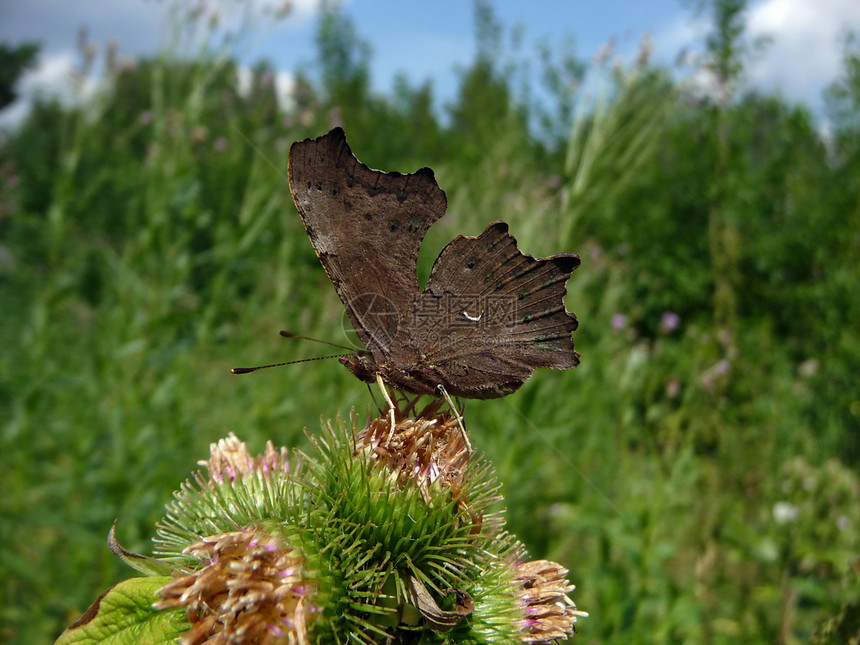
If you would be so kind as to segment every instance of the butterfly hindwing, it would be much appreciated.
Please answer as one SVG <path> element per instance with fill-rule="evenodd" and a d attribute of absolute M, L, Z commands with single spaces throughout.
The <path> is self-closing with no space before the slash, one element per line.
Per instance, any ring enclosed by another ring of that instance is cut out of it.
<path fill-rule="evenodd" d="M 501 396 L 518 388 L 537 367 L 567 369 L 579 364 L 570 334 L 578 327 L 576 317 L 564 309 L 565 282 L 579 264 L 579 257 L 571 252 L 540 259 L 521 253 L 505 222 L 494 222 L 478 237 L 459 236 L 446 246 L 435 262 L 425 289 L 415 300 L 410 318 L 428 332 L 423 335 L 421 352 L 427 365 L 451 392 L 460 396 L 479 398 Z M 409 343 L 409 334 L 401 329 L 392 346 L 392 357 L 396 359 L 402 343 Z"/>

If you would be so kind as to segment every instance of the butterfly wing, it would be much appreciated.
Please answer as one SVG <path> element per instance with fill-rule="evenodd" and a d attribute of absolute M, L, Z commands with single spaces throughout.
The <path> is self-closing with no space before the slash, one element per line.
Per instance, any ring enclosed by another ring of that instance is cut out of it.
<path fill-rule="evenodd" d="M 290 150 L 289 181 L 293 198 L 317 254 L 345 307 L 359 338 L 371 349 L 386 352 L 418 291 L 417 260 L 420 244 L 430 225 L 444 214 L 447 203 L 445 194 L 437 185 L 432 170 L 424 168 L 412 174 L 388 173 L 370 169 L 353 156 L 341 127 L 323 136 L 294 143 Z"/>
<path fill-rule="evenodd" d="M 417 328 L 425 330 L 421 343 L 426 371 L 444 385 L 451 394 L 468 398 L 494 398 L 514 392 L 539 367 L 566 369 L 576 366 L 580 360 L 570 335 L 578 326 L 575 315 L 565 310 L 566 281 L 581 262 L 576 254 L 562 253 L 541 260 L 520 252 L 505 222 L 494 222 L 478 237 L 459 236 L 447 245 L 436 260 L 424 292 L 415 298 L 410 319 Z M 391 349 L 396 352 L 408 339 L 400 333 Z"/>

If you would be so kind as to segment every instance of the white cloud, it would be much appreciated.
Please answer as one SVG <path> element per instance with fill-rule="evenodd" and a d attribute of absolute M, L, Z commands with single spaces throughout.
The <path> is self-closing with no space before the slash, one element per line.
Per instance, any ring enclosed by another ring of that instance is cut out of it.
<path fill-rule="evenodd" d="M 24 101 L 18 100 L 0 111 L 0 129 L 13 129 L 18 127 L 24 120 L 29 113 L 30 105 Z"/>
<path fill-rule="evenodd" d="M 119 40 L 121 53 L 127 55 L 151 56 L 170 41 L 169 12 L 166 6 L 144 0 L 128 0 L 112 3 L 108 11 L 100 0 L 81 0 L 75 3 L 54 4 L 49 0 L 30 0 L 8 13 L 8 20 L 0 21 L 0 39 L 12 43 L 30 40 L 42 41 L 44 47 L 34 69 L 23 74 L 18 83 L 19 100 L 0 111 L 0 127 L 8 128 L 17 126 L 25 119 L 36 96 L 54 97 L 67 104 L 93 96 L 102 82 L 94 77 L 81 78 L 76 71 L 80 55 L 75 49 L 78 26 L 87 25 L 90 40 L 96 48 L 95 72 L 102 69 L 104 43 L 115 37 Z M 249 18 L 251 26 L 278 26 L 274 19 L 280 9 L 289 4 L 289 11 L 282 16 L 281 24 L 288 29 L 302 28 L 319 12 L 321 0 L 253 0 Z M 238 27 L 243 6 L 221 0 L 200 0 L 199 6 L 204 18 L 217 18 L 225 28 Z M 292 74 L 279 71 L 274 78 L 279 104 L 282 108 L 290 104 L 294 82 Z M 248 91 L 250 82 L 250 69 L 239 66 L 239 91 Z"/>
<path fill-rule="evenodd" d="M 241 97 L 246 97 L 249 95 L 252 88 L 253 74 L 252 70 L 248 66 L 240 65 L 236 68 L 237 78 L 237 83 L 236 90 Z"/>
<path fill-rule="evenodd" d="M 293 93 L 295 85 L 295 76 L 290 72 L 282 70 L 277 70 L 268 82 L 274 84 L 275 95 L 280 109 L 285 110 L 291 109 L 294 105 L 294 98 Z M 247 97 L 251 92 L 253 80 L 253 72 L 251 68 L 245 65 L 241 65 L 236 67 L 237 75 L 237 82 L 236 89 L 240 96 Z"/>
<path fill-rule="evenodd" d="M 298 25 L 302 25 L 315 16 L 319 12 L 321 5 L 321 0 L 291 0 L 291 12 L 286 18 L 288 22 Z"/>
<path fill-rule="evenodd" d="M 0 112 L 0 127 L 14 127 L 20 124 L 29 112 L 30 107 L 36 98 L 54 98 L 67 105 L 93 97 L 101 85 L 101 81 L 91 76 L 82 77 L 79 68 L 75 63 L 76 57 L 69 51 L 40 56 L 35 68 L 23 74 L 19 80 L 16 87 L 19 97 L 17 101 Z"/>
<path fill-rule="evenodd" d="M 700 49 L 700 45 L 704 40 L 711 27 L 709 20 L 705 15 L 686 14 L 677 18 L 664 27 L 657 30 L 654 36 L 654 40 L 657 51 L 661 59 L 670 62 L 675 61 L 683 52 L 689 52 L 691 48 Z"/>
<path fill-rule="evenodd" d="M 274 78 L 277 99 L 279 106 L 282 110 L 289 110 L 293 108 L 295 104 L 294 98 L 295 78 L 294 74 L 279 69 Z"/>
<path fill-rule="evenodd" d="M 860 30 L 860 0 L 754 0 L 747 11 L 746 35 L 753 40 L 765 36 L 771 41 L 747 63 L 745 85 L 767 93 L 777 92 L 790 101 L 804 102 L 819 112 L 823 89 L 839 75 L 842 62 L 842 35 L 849 30 Z M 681 50 L 696 54 L 692 59 L 702 63 L 701 53 L 707 34 L 713 30 L 711 13 L 706 12 L 688 14 L 675 20 L 657 32 L 655 40 L 661 60 L 669 61 Z M 714 91 L 713 79 L 707 70 L 694 67 L 687 83 L 699 93 L 709 94 Z"/>
<path fill-rule="evenodd" d="M 823 85 L 836 78 L 840 70 L 842 54 L 842 35 L 849 29 L 860 30 L 860 3 L 856 0 L 763 0 L 750 8 L 747 26 L 750 37 L 768 36 L 771 41 L 762 54 L 756 57 L 748 69 L 748 77 L 751 84 L 769 90 L 779 89 L 788 99 L 803 100 L 820 94 Z"/>

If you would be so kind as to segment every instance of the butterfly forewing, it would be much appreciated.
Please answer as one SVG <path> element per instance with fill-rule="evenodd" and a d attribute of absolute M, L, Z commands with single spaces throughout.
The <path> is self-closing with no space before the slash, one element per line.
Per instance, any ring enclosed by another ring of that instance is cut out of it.
<path fill-rule="evenodd" d="M 444 214 L 447 204 L 445 194 L 437 185 L 432 170 L 425 168 L 412 174 L 386 173 L 370 169 L 355 158 L 347 144 L 343 130 L 336 128 L 323 137 L 296 142 L 290 150 L 289 179 L 292 195 L 318 256 L 345 307 L 358 336 L 370 349 L 385 352 L 406 315 L 414 294 L 418 291 L 417 260 L 420 244 L 430 225 Z"/>

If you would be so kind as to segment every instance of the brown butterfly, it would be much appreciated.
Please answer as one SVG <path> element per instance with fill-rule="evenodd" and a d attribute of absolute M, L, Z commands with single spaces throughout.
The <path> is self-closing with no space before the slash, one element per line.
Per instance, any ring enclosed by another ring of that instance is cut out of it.
<path fill-rule="evenodd" d="M 290 150 L 289 181 L 292 195 L 317 255 L 334 286 L 365 349 L 338 359 L 358 378 L 371 383 L 380 375 L 398 390 L 418 394 L 437 394 L 440 384 L 453 396 L 484 399 L 504 396 L 518 389 L 538 366 L 568 370 L 580 362 L 570 334 L 578 325 L 575 315 L 564 310 L 565 282 L 581 262 L 577 254 L 563 252 L 541 260 L 520 252 L 504 221 L 492 222 L 479 237 L 458 236 L 444 248 L 434 263 L 425 289 L 420 292 L 417 277 L 417 257 L 422 240 L 429 227 L 446 212 L 447 200 L 428 167 L 411 174 L 371 170 L 352 154 L 342 129 L 336 128 L 324 136 L 294 143 Z"/>

